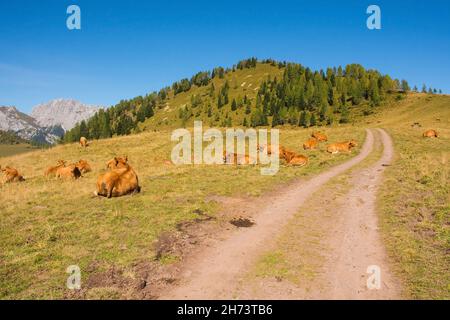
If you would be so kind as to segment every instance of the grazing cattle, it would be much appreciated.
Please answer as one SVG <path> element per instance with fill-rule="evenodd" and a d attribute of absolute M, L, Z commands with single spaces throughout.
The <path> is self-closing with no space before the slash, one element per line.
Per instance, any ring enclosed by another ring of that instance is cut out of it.
<path fill-rule="evenodd" d="M 58 160 L 56 166 L 51 166 L 46 169 L 44 173 L 45 176 L 55 176 L 58 169 L 65 166 L 66 162 L 67 161 L 62 160 Z"/>
<path fill-rule="evenodd" d="M 123 161 L 125 159 L 120 159 L 117 164 L 117 167 L 99 176 L 97 180 L 97 189 L 95 193 L 98 196 L 103 196 L 108 198 L 121 196 L 132 193 L 139 193 L 141 189 L 138 182 L 138 176 L 132 168 L 127 162 Z"/>
<path fill-rule="evenodd" d="M 107 162 L 106 165 L 107 169 L 113 170 L 114 169 L 119 168 L 123 168 L 128 162 L 128 157 L 126 156 L 122 157 L 115 157 Z"/>
<path fill-rule="evenodd" d="M 327 146 L 327 152 L 334 154 L 341 152 L 351 152 L 351 150 L 352 148 L 357 146 L 357 142 L 354 140 L 349 140 L 351 141 L 338 143 L 331 144 Z"/>
<path fill-rule="evenodd" d="M 311 136 L 312 137 L 316 139 L 320 142 L 324 141 L 326 142 L 328 140 L 326 135 L 319 132 L 313 132 Z"/>
<path fill-rule="evenodd" d="M 312 149 L 310 150 L 316 149 L 318 144 L 318 140 L 315 138 L 311 138 L 303 144 L 303 149 L 305 150 Z"/>
<path fill-rule="evenodd" d="M 85 148 L 89 145 L 87 139 L 85 137 L 81 137 L 79 142 L 80 144 L 80 146 Z"/>
<path fill-rule="evenodd" d="M 71 164 L 71 165 L 58 168 L 56 172 L 56 176 L 57 178 L 72 179 L 77 179 L 81 177 L 81 173 L 77 166 L 75 164 Z"/>
<path fill-rule="evenodd" d="M 423 133 L 423 137 L 428 138 L 438 137 L 438 133 L 435 130 L 431 129 L 432 130 L 428 130 Z"/>
<path fill-rule="evenodd" d="M 4 183 L 20 182 L 25 181 L 24 177 L 18 173 L 17 169 L 7 166 L 5 168 L 1 168 L 1 166 L 0 165 L 0 170 L 4 175 L 5 176 Z"/>
<path fill-rule="evenodd" d="M 85 160 L 80 160 L 76 163 L 75 164 L 76 166 L 82 174 L 85 173 L 91 172 L 92 171 L 91 167 L 87 161 Z"/>

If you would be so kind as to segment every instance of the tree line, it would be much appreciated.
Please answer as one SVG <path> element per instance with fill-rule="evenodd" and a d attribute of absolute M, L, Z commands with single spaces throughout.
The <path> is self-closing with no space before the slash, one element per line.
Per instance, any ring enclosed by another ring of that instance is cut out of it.
<path fill-rule="evenodd" d="M 183 92 L 187 92 L 194 86 L 200 87 L 209 86 L 205 96 L 191 94 L 190 101 L 191 106 L 180 108 L 178 116 L 184 126 L 192 117 L 199 118 L 204 113 L 214 124 L 226 126 L 239 125 L 255 127 L 268 125 L 275 126 L 288 124 L 306 127 L 320 125 L 328 125 L 336 122 L 343 123 L 350 122 L 353 106 L 364 106 L 364 114 L 370 114 L 374 108 L 382 103 L 390 93 L 399 94 L 411 90 L 407 81 L 394 79 L 375 70 L 366 69 L 358 64 L 353 64 L 315 71 L 296 63 L 278 62 L 272 59 L 258 61 L 255 57 L 240 61 L 230 68 L 217 67 L 210 71 L 197 72 L 194 76 L 177 81 L 170 86 L 144 96 L 139 96 L 129 100 L 122 100 L 116 105 L 104 110 L 100 110 L 90 119 L 79 123 L 63 137 L 62 142 L 77 142 L 81 136 L 91 139 L 108 138 L 115 135 L 125 135 L 138 131 L 138 124 L 153 116 L 156 107 L 162 107 L 170 95 L 175 96 Z M 212 78 L 224 79 L 227 73 L 246 68 L 256 68 L 258 63 L 269 64 L 284 70 L 281 79 L 268 77 L 259 87 L 255 97 L 229 97 L 231 87 L 227 79 L 222 86 L 216 90 Z M 243 121 L 238 123 L 231 117 L 228 110 L 237 114 L 242 107 Z M 438 93 L 436 89 L 428 88 L 424 85 L 421 92 Z M 223 112 L 215 114 L 213 110 L 214 105 Z M 418 92 L 417 86 L 412 91 Z M 229 109 L 223 108 L 230 105 Z"/>

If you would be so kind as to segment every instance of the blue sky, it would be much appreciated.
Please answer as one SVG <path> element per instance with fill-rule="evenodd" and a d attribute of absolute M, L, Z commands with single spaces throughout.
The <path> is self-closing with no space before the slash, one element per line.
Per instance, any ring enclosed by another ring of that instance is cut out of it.
<path fill-rule="evenodd" d="M 244 1 L 159 1 L 47 0 L 33 1 L 0 1 L 0 105 L 13 105 L 28 113 L 34 105 L 56 98 L 74 98 L 86 103 L 110 106 L 123 99 L 145 94 L 202 70 L 209 70 L 216 66 L 231 66 L 239 60 L 252 56 L 297 62 L 315 69 L 352 63 L 360 63 L 368 68 L 375 68 L 394 77 L 407 79 L 411 85 L 424 83 L 450 94 L 450 2 L 446 0 L 426 1 L 328 1 L 324 0 L 306 1 Z M 371 31 L 366 28 L 366 9 L 371 4 L 379 4 L 382 14 L 382 29 Z M 70 31 L 66 27 L 66 9 L 72 3 L 81 7 L 81 30 Z"/>

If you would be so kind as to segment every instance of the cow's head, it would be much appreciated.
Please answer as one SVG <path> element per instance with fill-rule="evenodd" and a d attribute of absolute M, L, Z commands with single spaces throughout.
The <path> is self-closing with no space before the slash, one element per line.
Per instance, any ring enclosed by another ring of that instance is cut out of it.
<path fill-rule="evenodd" d="M 352 141 L 351 139 L 348 143 L 350 148 L 351 147 L 356 147 L 357 146 L 357 142 L 356 141 L 352 139 Z"/>

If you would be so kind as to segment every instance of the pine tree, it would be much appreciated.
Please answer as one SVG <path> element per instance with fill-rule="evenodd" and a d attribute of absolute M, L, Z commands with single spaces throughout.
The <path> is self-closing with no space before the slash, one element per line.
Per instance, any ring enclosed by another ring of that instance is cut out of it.
<path fill-rule="evenodd" d="M 409 92 L 410 90 L 410 88 L 408 82 L 406 80 L 402 80 L 401 83 L 401 89 L 405 92 Z"/>
<path fill-rule="evenodd" d="M 247 115 L 251 113 L 251 105 L 249 104 L 246 105 L 245 114 L 247 114 Z"/>
<path fill-rule="evenodd" d="M 427 93 L 427 89 L 425 84 L 423 84 L 422 89 L 422 93 Z"/>
<path fill-rule="evenodd" d="M 282 124 L 280 117 L 278 112 L 276 112 L 273 114 L 272 121 L 272 127 L 274 127 L 278 125 Z"/>
<path fill-rule="evenodd" d="M 88 129 L 85 121 L 83 121 L 85 120 L 81 121 L 80 126 L 80 137 L 85 137 L 89 139 L 90 138 L 89 135 Z"/>
<path fill-rule="evenodd" d="M 350 114 L 348 106 L 343 106 L 343 109 L 342 107 L 341 112 L 340 123 L 348 123 L 350 120 Z"/>
<path fill-rule="evenodd" d="M 307 123 L 307 115 L 306 111 L 302 111 L 300 114 L 299 122 L 298 125 L 303 127 L 305 128 L 309 126 L 309 123 Z"/>
<path fill-rule="evenodd" d="M 215 95 L 215 87 L 213 82 L 212 81 L 209 92 L 209 95 L 212 99 Z"/>
<path fill-rule="evenodd" d="M 316 126 L 317 124 L 316 117 L 314 113 L 312 113 L 310 119 L 310 126 Z"/>
<path fill-rule="evenodd" d="M 236 111 L 237 109 L 237 103 L 235 99 L 233 97 L 233 100 L 231 104 L 231 109 L 232 111 Z"/>
<path fill-rule="evenodd" d="M 107 110 L 104 114 L 102 121 L 101 128 L 101 135 L 100 133 L 101 138 L 110 138 L 111 136 L 110 120 L 109 113 Z"/>

